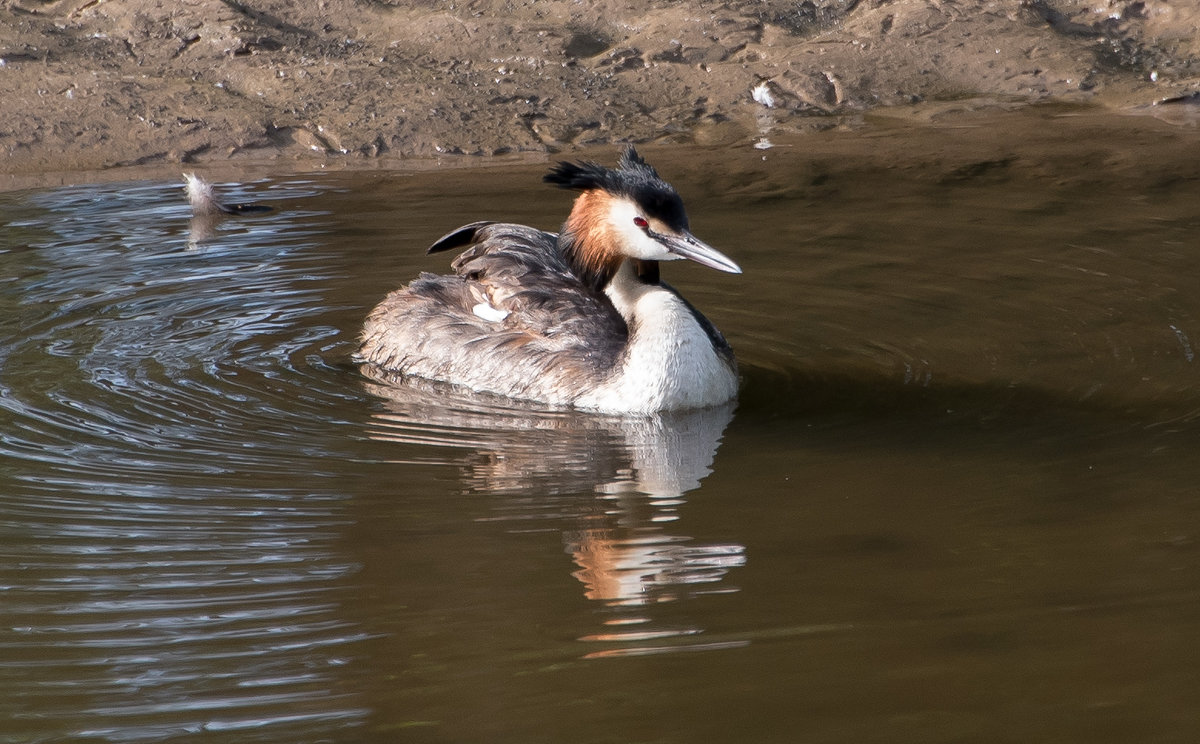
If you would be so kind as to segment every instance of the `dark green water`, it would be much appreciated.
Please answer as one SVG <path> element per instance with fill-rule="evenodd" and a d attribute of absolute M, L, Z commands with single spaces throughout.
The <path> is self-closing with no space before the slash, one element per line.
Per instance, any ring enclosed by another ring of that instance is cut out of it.
<path fill-rule="evenodd" d="M 555 230 L 571 197 L 539 184 L 540 163 L 421 174 L 382 172 L 279 177 L 223 186 L 232 199 L 274 205 L 271 214 L 193 226 L 176 182 L 117 183 L 0 195 L 0 742 L 867 742 L 1190 741 L 1200 723 L 1200 375 L 1200 183 L 1133 183 L 1102 171 L 1073 183 L 983 173 L 917 181 L 892 168 L 813 178 L 794 153 L 706 153 L 708 172 L 684 150 L 648 153 L 689 204 L 694 232 L 743 264 L 738 278 L 692 266 L 665 266 L 667 278 L 718 324 L 740 355 L 744 378 L 737 408 L 633 421 L 537 411 L 376 387 L 349 362 L 361 317 L 385 292 L 447 260 L 421 254 L 431 240 L 471 219 L 509 219 Z"/>

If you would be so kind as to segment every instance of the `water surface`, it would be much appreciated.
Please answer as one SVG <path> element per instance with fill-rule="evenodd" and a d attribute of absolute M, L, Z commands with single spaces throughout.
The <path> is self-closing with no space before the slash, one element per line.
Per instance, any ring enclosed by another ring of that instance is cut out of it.
<path fill-rule="evenodd" d="M 696 233 L 743 264 L 742 277 L 672 264 L 664 274 L 722 329 L 740 356 L 744 382 L 737 407 L 635 420 L 536 410 L 427 390 L 398 390 L 365 378 L 350 361 L 361 317 L 387 291 L 447 260 L 421 251 L 445 231 L 471 219 L 511 219 L 555 230 L 571 199 L 538 183 L 544 164 L 500 163 L 471 172 L 295 174 L 220 185 L 232 199 L 273 205 L 271 214 L 194 224 L 175 181 L 141 181 L 0 194 L 0 598 L 0 742 L 201 740 L 206 742 L 1187 741 L 1198 726 L 1200 395 L 1195 357 L 1200 338 L 1200 183 L 1133 178 L 1116 166 L 1066 181 L 990 164 L 931 177 L 885 166 L 844 172 L 785 147 L 769 151 L 647 151 L 685 196 Z"/>

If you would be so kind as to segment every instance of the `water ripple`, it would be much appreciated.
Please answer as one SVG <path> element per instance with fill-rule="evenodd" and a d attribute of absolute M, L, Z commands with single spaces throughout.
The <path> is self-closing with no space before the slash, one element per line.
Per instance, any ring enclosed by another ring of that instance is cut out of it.
<path fill-rule="evenodd" d="M 365 633 L 342 615 L 345 587 L 359 567 L 337 549 L 344 497 L 322 463 L 336 459 L 314 413 L 347 396 L 336 368 L 346 342 L 319 290 L 330 271 L 316 252 L 320 213 L 292 210 L 219 227 L 200 242 L 189 233 L 187 208 L 174 184 L 144 183 L 5 196 L 0 207 L 6 230 L 0 253 L 0 352 L 0 473 L 9 487 L 0 500 L 0 586 L 9 630 L 0 642 L 0 677 L 25 679 L 0 706 L 11 722 L 0 741 L 52 741 L 64 736 L 112 741 L 154 740 L 187 733 L 264 731 L 291 741 L 307 741 L 316 722 L 335 727 L 360 723 L 365 713 L 353 694 L 339 691 L 349 652 Z M 297 200 L 315 191 L 311 184 L 299 181 L 264 189 L 256 198 Z M 308 489 L 274 476 L 299 471 L 311 473 Z M 321 426 L 339 426 L 323 412 Z"/>

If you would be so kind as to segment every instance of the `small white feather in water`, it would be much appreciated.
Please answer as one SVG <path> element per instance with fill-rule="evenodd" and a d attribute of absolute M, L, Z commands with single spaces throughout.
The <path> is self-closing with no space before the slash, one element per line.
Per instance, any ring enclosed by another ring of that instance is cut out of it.
<path fill-rule="evenodd" d="M 243 215 L 260 213 L 272 211 L 271 207 L 265 205 L 238 203 L 226 203 L 219 200 L 211 184 L 193 173 L 184 173 L 183 177 L 185 182 L 185 190 L 192 208 L 194 216 Z"/>
<path fill-rule="evenodd" d="M 184 173 L 183 177 L 185 182 L 185 190 L 194 215 L 214 215 L 229 212 L 217 199 L 211 184 L 193 173 Z"/>

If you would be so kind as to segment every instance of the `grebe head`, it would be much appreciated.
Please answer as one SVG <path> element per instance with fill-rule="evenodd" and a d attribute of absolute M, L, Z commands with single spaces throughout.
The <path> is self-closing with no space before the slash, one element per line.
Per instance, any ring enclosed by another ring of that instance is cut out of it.
<path fill-rule="evenodd" d="M 625 258 L 649 261 L 689 259 L 711 268 L 741 274 L 740 266 L 690 233 L 688 218 L 679 194 L 629 145 L 623 153 L 615 170 L 590 162 L 573 163 L 561 162 L 544 177 L 545 182 L 582 191 L 563 230 L 562 243 L 585 272 L 603 278 L 610 278 Z"/>

